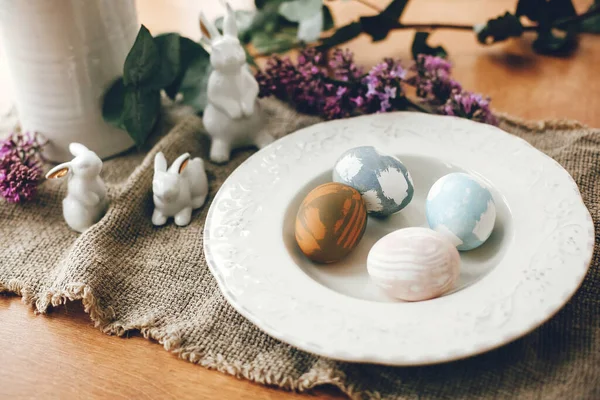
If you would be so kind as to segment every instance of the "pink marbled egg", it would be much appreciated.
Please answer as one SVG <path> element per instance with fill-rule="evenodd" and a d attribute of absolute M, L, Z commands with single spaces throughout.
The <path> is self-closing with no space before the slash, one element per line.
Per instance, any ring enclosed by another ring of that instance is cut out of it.
<path fill-rule="evenodd" d="M 460 271 L 460 256 L 455 246 L 441 233 L 425 228 L 414 227 L 397 230 L 383 237 L 371 248 L 367 260 L 367 269 L 372 280 L 386 292 L 389 296 L 406 301 L 418 301 L 430 299 L 440 296 L 452 289 Z"/>

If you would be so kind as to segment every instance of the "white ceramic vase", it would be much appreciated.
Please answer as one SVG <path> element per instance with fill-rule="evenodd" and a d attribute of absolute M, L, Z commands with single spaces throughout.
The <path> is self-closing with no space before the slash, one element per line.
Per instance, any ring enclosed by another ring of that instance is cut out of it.
<path fill-rule="evenodd" d="M 64 162 L 71 158 L 68 148 L 70 142 L 80 142 L 104 159 L 133 147 L 133 142 L 126 132 L 107 125 L 102 118 L 102 100 L 104 92 L 114 79 L 122 74 L 123 63 L 139 28 L 134 0 L 0 0 L 0 29 L 7 65 L 11 75 L 15 103 L 22 129 L 43 134 L 49 141 L 44 155 L 53 162 Z"/>

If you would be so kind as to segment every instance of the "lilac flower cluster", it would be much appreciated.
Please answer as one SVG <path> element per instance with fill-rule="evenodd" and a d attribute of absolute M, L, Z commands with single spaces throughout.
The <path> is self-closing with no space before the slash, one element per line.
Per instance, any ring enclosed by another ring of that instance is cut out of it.
<path fill-rule="evenodd" d="M 339 50 L 334 53 L 328 63 L 323 54 L 312 48 L 308 48 L 302 51 L 299 55 L 295 66 L 288 57 L 283 58 L 275 56 L 268 60 L 266 68 L 257 74 L 256 78 L 260 88 L 259 97 L 272 96 L 294 104 L 299 111 L 323 116 L 328 119 L 333 119 L 347 117 L 355 114 L 357 109 L 363 106 L 362 89 L 359 85 L 363 70 L 354 63 L 352 53 Z M 329 69 L 333 70 L 335 78 L 329 78 Z"/>
<path fill-rule="evenodd" d="M 322 53 L 318 52 L 314 49 L 306 49 L 300 53 L 296 65 L 287 57 L 274 56 L 268 62 L 264 71 L 258 73 L 256 77 L 260 89 L 259 96 L 263 97 L 272 95 L 283 100 L 290 101 L 295 104 L 299 111 L 314 114 L 321 114 L 327 99 L 328 89 L 324 80 L 327 75 L 326 63 Z"/>
<path fill-rule="evenodd" d="M 368 88 L 365 96 L 367 101 L 367 108 L 368 112 L 385 112 L 400 109 L 404 106 L 403 101 L 405 97 L 402 84 L 406 76 L 406 71 L 401 65 L 399 61 L 387 57 L 383 62 L 374 66 L 363 80 L 363 84 Z"/>
<path fill-rule="evenodd" d="M 482 95 L 465 91 L 459 92 L 458 91 L 453 93 L 441 109 L 441 113 L 452 116 L 457 116 L 492 125 L 498 125 L 498 120 L 492 113 L 489 107 L 490 98 L 483 98 Z"/>
<path fill-rule="evenodd" d="M 363 113 L 363 109 L 365 105 L 365 89 L 361 82 L 364 75 L 362 67 L 356 65 L 354 61 L 354 55 L 348 50 L 337 49 L 332 53 L 328 66 L 334 79 L 328 79 L 327 88 L 330 95 L 326 100 L 322 115 L 327 119 L 335 119 L 348 117 Z"/>
<path fill-rule="evenodd" d="M 40 152 L 43 144 L 38 135 L 29 134 L 14 133 L 6 139 L 0 142 L 0 195 L 6 199 L 9 203 L 16 203 L 31 200 L 35 195 L 37 191 L 37 186 L 42 176 L 42 165 L 43 161 Z"/>
<path fill-rule="evenodd" d="M 333 78 L 342 81 L 349 82 L 347 81 L 356 82 L 361 80 L 364 73 L 363 68 L 355 64 L 354 59 L 354 55 L 350 50 L 335 49 L 332 54 L 328 65 L 333 74 Z"/>
<path fill-rule="evenodd" d="M 438 57 L 420 55 L 413 67 L 415 74 L 411 79 L 411 83 L 415 86 L 419 97 L 440 114 L 456 116 L 497 126 L 498 121 L 489 108 L 490 99 L 478 94 L 464 90 L 458 82 L 450 77 L 451 65 L 447 60 Z"/>
<path fill-rule="evenodd" d="M 409 83 L 414 85 L 418 96 L 431 105 L 439 106 L 445 103 L 453 92 L 462 90 L 461 86 L 458 82 L 451 78 L 451 64 L 443 58 L 424 55 L 419 55 L 416 62 L 412 68 L 415 74 L 409 78 Z"/>
<path fill-rule="evenodd" d="M 299 111 L 322 116 L 326 119 L 334 119 L 369 113 L 385 112 L 405 109 L 411 104 L 404 89 L 405 85 L 414 86 L 421 102 L 436 113 L 459 116 L 490 124 L 498 124 L 489 107 L 489 100 L 480 95 L 464 91 L 460 84 L 451 77 L 451 64 L 442 58 L 424 55 L 419 56 L 416 62 L 409 68 L 405 69 L 399 61 L 387 58 L 364 74 L 363 69 L 354 62 L 354 57 L 351 51 L 336 49 L 326 62 L 326 55 L 310 48 L 302 51 L 295 64 L 288 58 L 273 57 L 268 61 L 265 69 L 257 74 L 261 97 L 273 96 L 293 104 Z"/>

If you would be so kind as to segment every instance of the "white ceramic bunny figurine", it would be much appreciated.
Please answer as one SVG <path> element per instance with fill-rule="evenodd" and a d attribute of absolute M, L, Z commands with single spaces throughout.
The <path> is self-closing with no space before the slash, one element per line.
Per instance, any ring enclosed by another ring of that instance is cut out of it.
<path fill-rule="evenodd" d="M 69 162 L 61 164 L 51 169 L 46 175 L 46 179 L 56 179 L 68 176 L 68 192 L 63 202 L 63 217 L 70 228 L 78 232 L 83 232 L 100 220 L 105 213 L 108 207 L 107 191 L 104 183 L 100 176 L 103 164 L 98 156 L 83 145 L 78 143 L 70 143 L 69 150 L 75 158 Z"/>
<path fill-rule="evenodd" d="M 212 139 L 210 154 L 211 161 L 218 163 L 227 162 L 230 158 L 230 151 L 236 148 L 254 145 L 261 148 L 273 142 L 274 138 L 269 134 L 261 130 L 263 124 L 260 106 L 257 100 L 259 89 L 257 82 L 246 63 L 246 55 L 238 39 L 237 29 L 234 12 L 230 5 L 226 3 L 227 10 L 223 24 L 223 36 L 201 13 L 200 18 L 203 35 L 202 41 L 210 45 L 211 51 L 210 58 L 213 69 L 209 77 L 207 91 L 208 103 L 203 115 L 204 127 Z"/>
<path fill-rule="evenodd" d="M 161 151 L 155 155 L 153 186 L 153 198 L 155 207 L 152 217 L 153 224 L 157 226 L 164 225 L 169 217 L 174 217 L 175 225 L 184 226 L 190 223 L 193 209 L 200 208 L 205 202 L 208 192 L 208 182 L 204 167 L 204 161 L 200 158 L 190 159 L 190 154 L 186 153 L 178 157 L 167 170 L 167 160 Z"/>

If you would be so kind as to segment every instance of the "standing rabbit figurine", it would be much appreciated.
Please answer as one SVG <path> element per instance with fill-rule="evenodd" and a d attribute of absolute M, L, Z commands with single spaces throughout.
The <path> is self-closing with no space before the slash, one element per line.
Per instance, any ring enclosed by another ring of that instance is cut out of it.
<path fill-rule="evenodd" d="M 159 151 L 154 159 L 153 197 L 155 208 L 152 217 L 152 223 L 157 226 L 164 225 L 169 217 L 174 217 L 175 225 L 184 226 L 190 223 L 193 209 L 200 208 L 205 202 L 208 192 L 208 182 L 204 167 L 204 161 L 200 158 L 190 159 L 190 154 L 186 153 L 178 157 L 167 170 L 167 161 L 163 153 Z"/>
<path fill-rule="evenodd" d="M 68 192 L 63 202 L 63 217 L 70 228 L 78 232 L 83 232 L 100 220 L 105 213 L 108 207 L 107 191 L 104 183 L 100 176 L 103 164 L 98 156 L 83 145 L 78 143 L 70 143 L 69 150 L 75 158 L 69 162 L 61 164 L 51 169 L 46 175 L 46 179 L 56 179 L 68 176 Z"/>
<path fill-rule="evenodd" d="M 237 29 L 234 12 L 230 5 L 226 3 L 227 11 L 223 24 L 223 36 L 201 13 L 200 20 L 203 36 L 202 41 L 210 46 L 211 50 L 210 59 L 213 70 L 209 76 L 207 92 L 208 103 L 203 115 L 204 127 L 212 139 L 210 158 L 214 163 L 224 163 L 230 159 L 230 151 L 236 148 L 254 145 L 261 148 L 273 142 L 274 138 L 260 128 L 263 124 L 260 106 L 257 100 L 259 89 L 257 82 L 246 63 L 246 55 L 238 39 Z"/>

